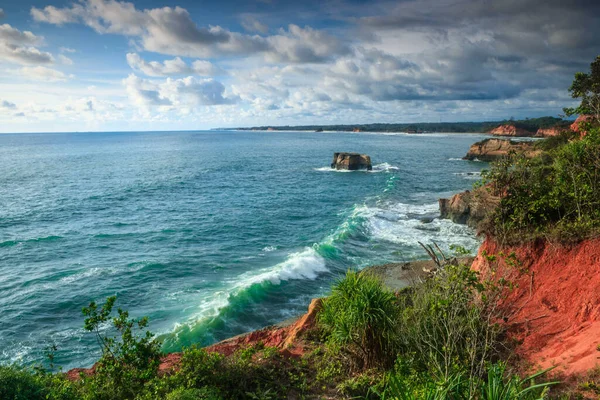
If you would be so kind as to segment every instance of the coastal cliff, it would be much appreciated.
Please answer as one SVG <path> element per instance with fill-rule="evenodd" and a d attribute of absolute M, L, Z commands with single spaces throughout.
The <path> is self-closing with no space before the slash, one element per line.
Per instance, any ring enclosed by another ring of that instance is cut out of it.
<path fill-rule="evenodd" d="M 539 155 L 541 151 L 535 149 L 533 142 L 520 142 L 503 139 L 490 138 L 473 144 L 467 153 L 463 158 L 465 160 L 476 160 L 488 162 L 494 161 L 507 155 L 512 152 L 521 153 L 525 154 L 529 158 Z"/>
<path fill-rule="evenodd" d="M 551 137 L 558 136 L 562 133 L 568 130 L 564 127 L 560 127 L 556 126 L 554 127 L 546 128 L 542 128 L 538 129 L 535 135 L 535 137 Z"/>
<path fill-rule="evenodd" d="M 558 365 L 558 372 L 568 375 L 583 373 L 595 367 L 598 362 L 598 341 L 600 337 L 600 254 L 600 238 L 593 239 L 565 246 L 543 240 L 511 247 L 503 246 L 494 239 L 487 237 L 481 247 L 471 268 L 480 272 L 483 279 L 509 279 L 513 284 L 499 304 L 505 316 L 504 321 L 510 336 L 518 342 L 516 352 L 525 362 L 534 367 L 545 368 Z M 501 254 L 514 254 L 514 257 L 500 257 Z"/>
<path fill-rule="evenodd" d="M 497 127 L 491 130 L 490 133 L 497 136 L 502 136 L 523 137 L 529 137 L 534 136 L 535 133 L 518 127 L 513 124 L 505 124 Z"/>

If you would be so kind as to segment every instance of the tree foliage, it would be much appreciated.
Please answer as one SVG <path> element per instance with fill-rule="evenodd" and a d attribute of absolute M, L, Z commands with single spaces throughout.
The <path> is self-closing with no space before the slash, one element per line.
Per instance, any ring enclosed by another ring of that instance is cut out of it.
<path fill-rule="evenodd" d="M 596 123 L 600 123 L 600 56 L 597 56 L 595 60 L 591 64 L 590 69 L 590 73 L 579 72 L 575 74 L 575 77 L 569 89 L 571 96 L 576 99 L 581 99 L 580 105 L 574 108 L 565 108 L 564 110 L 567 115 L 581 114 L 593 116 Z"/>

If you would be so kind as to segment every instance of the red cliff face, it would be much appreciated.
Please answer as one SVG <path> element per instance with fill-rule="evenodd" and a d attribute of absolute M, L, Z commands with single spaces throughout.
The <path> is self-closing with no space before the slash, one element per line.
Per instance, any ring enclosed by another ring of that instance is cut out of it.
<path fill-rule="evenodd" d="M 553 127 L 549 128 L 539 128 L 536 133 L 534 137 L 549 137 L 558 136 L 566 129 L 559 127 Z"/>
<path fill-rule="evenodd" d="M 534 136 L 534 133 L 528 131 L 520 128 L 518 128 L 514 125 L 510 124 L 505 124 L 491 130 L 490 133 L 497 136 L 504 136 L 523 137 L 527 137 Z"/>
<path fill-rule="evenodd" d="M 580 124 L 591 122 L 591 117 L 587 115 L 579 115 L 578 117 L 573 124 L 570 125 L 571 132 L 572 131 L 581 135 L 579 136 L 585 136 L 587 133 Z"/>
<path fill-rule="evenodd" d="M 505 323 L 511 337 L 518 341 L 517 354 L 532 366 L 544 368 L 557 365 L 557 371 L 570 375 L 584 373 L 594 368 L 600 361 L 598 347 L 600 343 L 600 238 L 589 240 L 567 247 L 544 242 L 514 247 L 502 247 L 488 237 L 481 247 L 471 268 L 481 271 L 482 277 L 494 279 L 507 278 L 516 285 L 501 302 L 500 306 L 505 315 Z M 508 256 L 512 251 L 523 265 L 517 266 L 500 258 L 501 253 Z M 484 255 L 497 255 L 498 262 L 490 262 Z"/>

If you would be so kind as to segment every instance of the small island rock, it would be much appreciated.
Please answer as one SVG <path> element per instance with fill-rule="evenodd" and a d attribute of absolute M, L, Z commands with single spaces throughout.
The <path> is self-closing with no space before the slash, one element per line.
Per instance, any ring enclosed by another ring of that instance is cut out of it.
<path fill-rule="evenodd" d="M 364 154 L 354 153 L 341 152 L 339 153 L 334 153 L 333 161 L 330 167 L 339 170 L 361 170 L 365 169 L 371 171 L 372 167 L 370 156 Z"/>

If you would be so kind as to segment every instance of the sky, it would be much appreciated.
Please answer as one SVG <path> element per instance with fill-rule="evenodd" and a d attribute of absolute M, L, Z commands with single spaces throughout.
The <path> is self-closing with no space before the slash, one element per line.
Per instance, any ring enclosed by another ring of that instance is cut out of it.
<path fill-rule="evenodd" d="M 265 125 L 342 124 L 409 122 L 476 121 L 559 115 L 563 107 L 574 105 L 567 90 L 576 71 L 588 71 L 590 63 L 600 52 L 600 0 L 424 0 L 412 1 L 311 0 L 205 1 L 181 0 L 117 1 L 109 0 L 0 0 L 0 132 L 186 130 Z"/>

